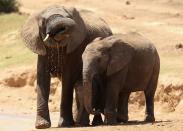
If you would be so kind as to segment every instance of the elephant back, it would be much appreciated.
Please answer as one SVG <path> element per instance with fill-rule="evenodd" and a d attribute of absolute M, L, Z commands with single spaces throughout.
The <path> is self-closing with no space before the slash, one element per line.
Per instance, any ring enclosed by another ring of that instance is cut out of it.
<path fill-rule="evenodd" d="M 136 49 L 140 49 L 138 50 L 144 49 L 148 49 L 155 50 L 155 48 L 152 42 L 148 39 L 142 35 L 136 32 L 130 32 L 126 34 L 121 34 L 115 35 L 120 38 L 123 43 L 127 43 L 134 47 Z"/>

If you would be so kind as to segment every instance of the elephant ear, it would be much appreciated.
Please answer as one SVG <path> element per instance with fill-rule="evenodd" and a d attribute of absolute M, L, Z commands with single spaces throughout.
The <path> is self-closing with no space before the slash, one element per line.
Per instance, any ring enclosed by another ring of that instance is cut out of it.
<path fill-rule="evenodd" d="M 133 48 L 128 44 L 124 43 L 120 41 L 119 41 L 115 43 L 114 43 L 110 49 L 109 54 L 109 56 L 110 54 L 109 59 L 110 57 L 107 69 L 107 75 L 109 76 L 121 70 L 130 63 L 131 60 L 133 55 Z"/>
<path fill-rule="evenodd" d="M 80 10 L 80 13 L 85 23 L 86 29 L 86 34 L 87 32 L 86 38 L 87 42 L 91 42 L 92 41 L 96 38 L 99 37 L 104 38 L 108 36 L 112 35 L 112 32 L 110 28 L 106 22 L 95 13 L 91 11 L 87 10 Z"/>
<path fill-rule="evenodd" d="M 46 55 L 46 49 L 40 36 L 39 29 L 38 20 L 39 14 L 34 14 L 36 15 L 32 15 L 26 22 L 23 26 L 21 31 L 21 35 L 24 41 L 25 41 L 25 45 L 33 52 L 39 55 Z"/>
<path fill-rule="evenodd" d="M 72 18 L 76 23 L 76 27 L 75 25 L 74 30 L 71 35 L 71 41 L 73 42 L 69 42 L 67 48 L 67 53 L 70 53 L 77 49 L 84 41 L 86 36 L 86 29 L 85 24 L 82 18 L 81 17 L 79 12 L 74 8 L 71 7 L 64 10 L 68 11 L 66 12 L 71 16 L 71 20 Z"/>

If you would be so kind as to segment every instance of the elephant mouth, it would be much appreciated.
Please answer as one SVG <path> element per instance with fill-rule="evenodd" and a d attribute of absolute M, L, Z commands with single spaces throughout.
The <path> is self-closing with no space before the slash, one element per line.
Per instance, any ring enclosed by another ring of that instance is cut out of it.
<path fill-rule="evenodd" d="M 44 39 L 43 40 L 44 43 L 49 47 L 54 47 L 52 48 L 56 47 L 60 46 L 58 47 L 64 47 L 68 44 L 66 43 L 69 43 L 69 39 L 68 39 L 70 35 L 68 34 L 64 34 L 62 33 L 63 31 L 59 32 L 58 31 L 57 35 L 53 36 L 48 33 L 46 35 Z"/>
<path fill-rule="evenodd" d="M 68 27 L 64 26 L 61 26 L 61 27 L 54 29 L 51 31 L 46 33 L 46 36 L 43 41 L 45 42 L 46 41 L 50 38 L 49 37 L 53 39 L 54 39 L 54 40 L 59 42 L 60 41 L 65 37 L 63 36 L 68 36 L 67 31 L 68 31 Z"/>
<path fill-rule="evenodd" d="M 68 30 L 68 28 L 63 26 L 53 31 L 53 35 L 60 34 L 62 34 Z"/>

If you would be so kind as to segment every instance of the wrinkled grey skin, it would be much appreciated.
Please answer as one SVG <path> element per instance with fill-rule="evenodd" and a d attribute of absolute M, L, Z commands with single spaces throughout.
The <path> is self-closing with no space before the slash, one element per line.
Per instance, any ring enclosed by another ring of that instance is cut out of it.
<path fill-rule="evenodd" d="M 93 117 L 92 124 L 93 126 L 102 125 L 103 123 L 103 121 L 100 113 L 99 112 L 99 111 L 103 113 L 104 109 L 104 97 L 102 97 L 102 94 L 104 94 L 104 89 L 102 84 L 99 78 L 95 79 L 95 77 L 92 82 L 92 106 L 94 109 L 98 111 L 97 113 L 93 112 L 94 115 L 95 113 L 94 119 Z M 76 120 L 76 123 L 80 126 L 86 126 L 90 123 L 88 118 L 89 116 L 88 112 L 85 110 L 84 105 L 83 96 L 88 94 L 82 94 L 84 93 L 83 90 L 83 86 L 82 81 L 81 81 L 76 84 L 78 85 L 75 85 L 76 91 L 77 97 L 78 95 L 78 100 L 80 104 L 80 107 L 78 112 L 78 116 Z"/>
<path fill-rule="evenodd" d="M 76 81 L 82 78 L 82 60 L 81 56 L 87 44 L 97 37 L 104 37 L 108 36 L 112 34 L 110 29 L 103 19 L 97 17 L 95 13 L 85 10 L 79 11 L 74 8 L 55 5 L 56 6 L 51 6 L 40 12 L 30 17 L 24 25 L 22 29 L 21 34 L 28 48 L 35 53 L 38 54 L 37 71 L 37 114 L 35 126 L 37 128 L 49 128 L 51 125 L 48 103 L 50 88 L 50 81 L 51 77 L 58 77 L 62 82 L 62 89 L 60 109 L 60 118 L 58 126 L 72 126 L 74 123 L 72 112 L 73 92 L 74 85 Z"/>
<path fill-rule="evenodd" d="M 83 104 L 89 114 L 95 114 L 97 110 L 93 111 L 94 106 L 93 105 L 92 97 L 96 97 L 93 94 L 94 90 L 93 85 L 94 81 L 100 81 L 104 84 L 102 84 L 103 91 L 100 95 L 101 98 L 104 98 L 104 108 L 105 124 L 115 124 L 119 122 L 128 122 L 128 100 L 131 92 L 144 91 L 145 96 L 146 100 L 146 116 L 145 121 L 150 122 L 155 122 L 154 111 L 154 95 L 156 90 L 160 67 L 160 61 L 159 56 L 156 49 L 153 44 L 138 33 L 129 33 L 127 34 L 122 34 L 110 36 L 106 38 L 100 40 L 96 40 L 87 46 L 82 56 L 83 64 L 83 86 L 81 90 L 82 98 Z"/>

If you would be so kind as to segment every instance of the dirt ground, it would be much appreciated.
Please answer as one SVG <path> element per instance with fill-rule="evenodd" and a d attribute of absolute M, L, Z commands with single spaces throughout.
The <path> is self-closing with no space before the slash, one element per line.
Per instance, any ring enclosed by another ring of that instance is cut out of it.
<path fill-rule="evenodd" d="M 125 33 L 131 31 L 136 31 L 142 34 L 153 42 L 156 46 L 160 54 L 161 62 L 161 70 L 158 87 L 155 98 L 155 112 L 156 122 L 148 124 L 143 122 L 144 114 L 144 98 L 142 93 L 133 93 L 130 98 L 129 115 L 130 119 L 129 123 L 115 126 L 106 126 L 74 128 L 61 128 L 63 129 L 56 128 L 59 117 L 58 109 L 60 100 L 60 93 L 61 91 L 60 84 L 56 79 L 52 79 L 51 93 L 49 103 L 51 114 L 52 128 L 46 130 L 63 130 L 67 131 L 74 130 L 78 131 L 97 130 L 114 131 L 121 130 L 132 131 L 130 130 L 141 131 L 151 130 L 156 131 L 167 131 L 172 130 L 179 131 L 183 131 L 183 52 L 183 48 L 178 45 L 182 45 L 183 41 L 183 1 L 179 0 L 99 0 L 43 0 L 18 0 L 22 3 L 21 12 L 28 13 L 32 13 L 38 10 L 40 10 L 52 4 L 59 4 L 69 6 L 74 6 L 78 8 L 86 8 L 95 12 L 106 20 L 109 25 L 112 29 L 114 33 Z M 36 91 L 35 87 L 36 79 L 36 64 L 35 62 L 31 65 L 11 68 L 1 71 L 0 76 L 0 131 L 8 131 L 15 130 L 19 131 L 30 130 L 37 130 L 34 128 L 36 105 Z"/>

